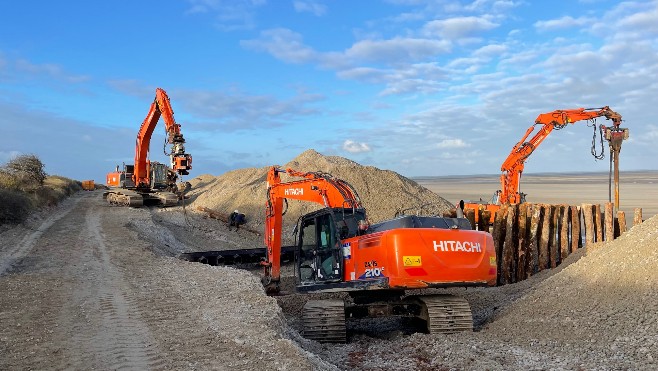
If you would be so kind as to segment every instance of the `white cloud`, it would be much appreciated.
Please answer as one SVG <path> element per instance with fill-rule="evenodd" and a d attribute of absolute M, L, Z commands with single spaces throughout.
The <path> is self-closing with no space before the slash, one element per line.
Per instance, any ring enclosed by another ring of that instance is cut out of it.
<path fill-rule="evenodd" d="M 53 63 L 36 64 L 24 59 L 18 59 L 13 63 L 15 70 L 35 76 L 39 76 L 44 75 L 54 79 L 71 83 L 79 83 L 88 81 L 90 78 L 84 75 L 76 75 L 66 72 L 60 65 L 52 64 Z"/>
<path fill-rule="evenodd" d="M 653 7 L 655 8 L 648 11 L 643 12 L 639 12 L 632 14 L 627 17 L 621 19 L 619 23 L 620 28 L 626 30 L 638 30 L 643 32 L 646 37 L 649 33 L 654 35 L 658 34 L 658 7 Z"/>
<path fill-rule="evenodd" d="M 451 148 L 449 149 L 460 148 L 465 148 L 470 147 L 470 144 L 469 144 L 465 142 L 461 139 L 445 139 L 443 140 L 437 144 L 437 148 L 446 149 Z"/>
<path fill-rule="evenodd" d="M 458 17 L 442 20 L 434 20 L 427 23 L 423 28 L 424 33 L 429 36 L 434 36 L 438 35 L 448 39 L 453 40 L 462 38 L 498 27 L 498 25 L 484 18 L 480 17 L 469 16 L 467 17 Z"/>
<path fill-rule="evenodd" d="M 317 109 L 314 105 L 323 100 L 324 96 L 299 90 L 295 96 L 285 99 L 270 95 L 259 95 L 247 94 L 239 90 L 225 91 L 201 90 L 179 91 L 175 103 L 195 118 L 193 125 L 199 130 L 210 132 L 222 131 L 227 132 L 240 132 L 259 131 L 265 128 L 273 128 L 282 127 L 298 122 L 301 118 L 319 114 Z"/>
<path fill-rule="evenodd" d="M 439 40 L 416 38 L 407 38 L 397 37 L 386 40 L 364 40 L 357 42 L 345 51 L 345 56 L 351 59 L 369 61 L 390 62 L 400 60 L 404 61 L 421 59 L 430 57 L 449 52 L 450 50 L 450 43 L 445 40 Z"/>
<path fill-rule="evenodd" d="M 314 1 L 294 1 L 293 5 L 296 12 L 307 12 L 311 13 L 316 16 L 321 16 L 326 13 L 327 7 L 324 5 Z"/>
<path fill-rule="evenodd" d="M 562 18 L 545 21 L 537 21 L 534 25 L 535 28 L 540 31 L 546 31 L 576 27 L 581 27 L 588 24 L 592 23 L 595 19 L 588 17 L 584 17 L 574 18 L 570 16 L 563 16 Z"/>
<path fill-rule="evenodd" d="M 342 147 L 345 151 L 352 153 L 356 153 L 369 152 L 371 149 L 368 144 L 364 143 L 361 143 L 350 140 L 345 140 Z"/>
<path fill-rule="evenodd" d="M 491 57 L 496 56 L 502 54 L 508 50 L 508 46 L 499 44 L 490 44 L 480 48 L 473 53 L 474 56 L 483 57 Z"/>
<path fill-rule="evenodd" d="M 253 29 L 256 25 L 255 18 L 255 14 L 258 8 L 266 4 L 267 0 L 187 0 L 192 6 L 185 12 L 189 14 L 202 14 L 209 13 L 214 15 L 217 27 L 226 31 L 231 31 L 249 29 Z"/>
<path fill-rule="evenodd" d="M 259 39 L 243 40 L 239 43 L 245 48 L 260 51 L 264 51 L 269 53 L 275 57 L 286 62 L 293 63 L 306 63 L 315 61 L 317 57 L 317 53 L 312 49 L 304 45 L 302 36 L 300 34 L 284 28 L 276 28 L 262 31 Z"/>

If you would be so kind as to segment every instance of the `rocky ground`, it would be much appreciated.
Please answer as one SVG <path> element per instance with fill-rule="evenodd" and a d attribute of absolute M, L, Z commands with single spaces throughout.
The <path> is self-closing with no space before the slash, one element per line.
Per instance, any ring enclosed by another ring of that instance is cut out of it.
<path fill-rule="evenodd" d="M 462 295 L 471 303 L 476 331 L 449 335 L 428 335 L 416 322 L 392 319 L 351 321 L 348 325 L 348 344 L 322 344 L 303 338 L 300 333 L 300 311 L 309 296 L 298 294 L 268 298 L 260 284 L 257 270 L 216 267 L 176 259 L 179 252 L 213 250 L 262 246 L 262 236 L 245 229 L 229 231 L 226 225 L 195 209 L 195 202 L 210 202 L 210 186 L 225 210 L 237 207 L 230 202 L 237 180 L 226 177 L 200 177 L 190 204 L 168 209 L 111 207 L 103 202 L 99 192 L 79 193 L 58 207 L 35 216 L 20 226 L 0 229 L 0 369 L 198 369 L 241 370 L 265 369 L 284 370 L 481 370 L 576 369 L 580 370 L 658 369 L 658 217 L 651 218 L 613 242 L 591 246 L 572 255 L 557 269 L 545 271 L 519 283 L 495 288 L 434 290 Z M 284 290 L 292 291 L 292 268 L 284 267 Z M 240 206 L 252 197 L 255 206 L 263 199 L 245 194 Z M 244 172 L 240 176 L 255 183 L 256 176 Z M 256 213 L 249 222 L 258 224 Z"/>

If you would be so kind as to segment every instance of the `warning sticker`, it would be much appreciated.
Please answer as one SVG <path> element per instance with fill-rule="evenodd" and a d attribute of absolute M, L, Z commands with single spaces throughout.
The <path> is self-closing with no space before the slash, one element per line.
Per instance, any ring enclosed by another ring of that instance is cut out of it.
<path fill-rule="evenodd" d="M 421 260 L 421 256 L 403 256 L 403 262 L 404 266 L 421 266 L 422 264 Z"/>
<path fill-rule="evenodd" d="M 497 265 L 496 258 L 495 256 L 491 256 L 489 257 L 490 259 L 490 264 L 491 266 L 495 266 Z"/>

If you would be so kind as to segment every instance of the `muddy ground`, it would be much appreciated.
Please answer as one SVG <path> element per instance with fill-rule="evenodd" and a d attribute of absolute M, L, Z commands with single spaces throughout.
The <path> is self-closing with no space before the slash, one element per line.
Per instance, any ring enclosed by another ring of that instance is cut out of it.
<path fill-rule="evenodd" d="M 613 242 L 571 255 L 559 269 L 544 272 L 518 284 L 486 289 L 451 289 L 471 302 L 477 331 L 450 335 L 423 334 L 417 323 L 401 320 L 372 320 L 348 323 L 348 344 L 322 344 L 304 339 L 300 334 L 299 314 L 307 295 L 293 295 L 275 298 L 266 296 L 258 280 L 257 271 L 211 266 L 176 259 L 180 251 L 213 250 L 254 243 L 262 238 L 244 230 L 228 231 L 225 225 L 187 207 L 132 209 L 105 205 L 99 192 L 79 193 L 55 209 L 34 216 L 24 224 L 0 232 L 0 369 L 103 369 L 334 370 L 438 370 L 461 369 L 479 370 L 576 369 L 654 369 L 658 367 L 658 221 L 655 217 Z"/>

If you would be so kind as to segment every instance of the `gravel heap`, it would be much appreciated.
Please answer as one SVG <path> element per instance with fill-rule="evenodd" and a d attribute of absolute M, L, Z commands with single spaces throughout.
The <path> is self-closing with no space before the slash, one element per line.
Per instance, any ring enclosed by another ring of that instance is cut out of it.
<path fill-rule="evenodd" d="M 537 342 L 539 338 L 544 342 L 560 342 L 567 338 L 569 344 L 580 349 L 584 356 L 594 350 L 601 352 L 608 359 L 618 363 L 622 368 L 643 369 L 658 367 L 658 277 L 658 215 L 636 226 L 616 240 L 599 245 L 584 258 L 565 268 L 559 273 L 545 280 L 532 291 L 500 315 L 491 325 L 489 330 L 517 338 Z"/>
<path fill-rule="evenodd" d="M 307 150 L 288 163 L 280 167 L 284 169 L 289 168 L 299 171 L 328 173 L 351 184 L 357 192 L 367 210 L 369 219 L 373 223 L 393 218 L 398 212 L 403 211 L 408 214 L 440 215 L 454 207 L 448 201 L 413 181 L 394 172 L 370 166 L 364 166 L 342 157 L 334 156 L 325 156 L 313 150 Z M 262 230 L 264 223 L 264 206 L 266 198 L 266 183 L 269 167 L 234 170 L 216 177 L 209 175 L 202 175 L 188 181 L 192 184 L 189 207 L 195 210 L 199 207 L 204 207 L 228 214 L 235 209 L 246 215 L 248 226 L 255 230 Z M 303 201 L 289 200 L 289 207 L 284 220 L 284 230 L 291 230 L 298 217 L 306 213 L 319 209 L 320 205 Z M 300 178 L 292 178 L 282 173 L 282 182 Z M 284 234 L 284 243 L 292 243 L 289 234 Z"/>

